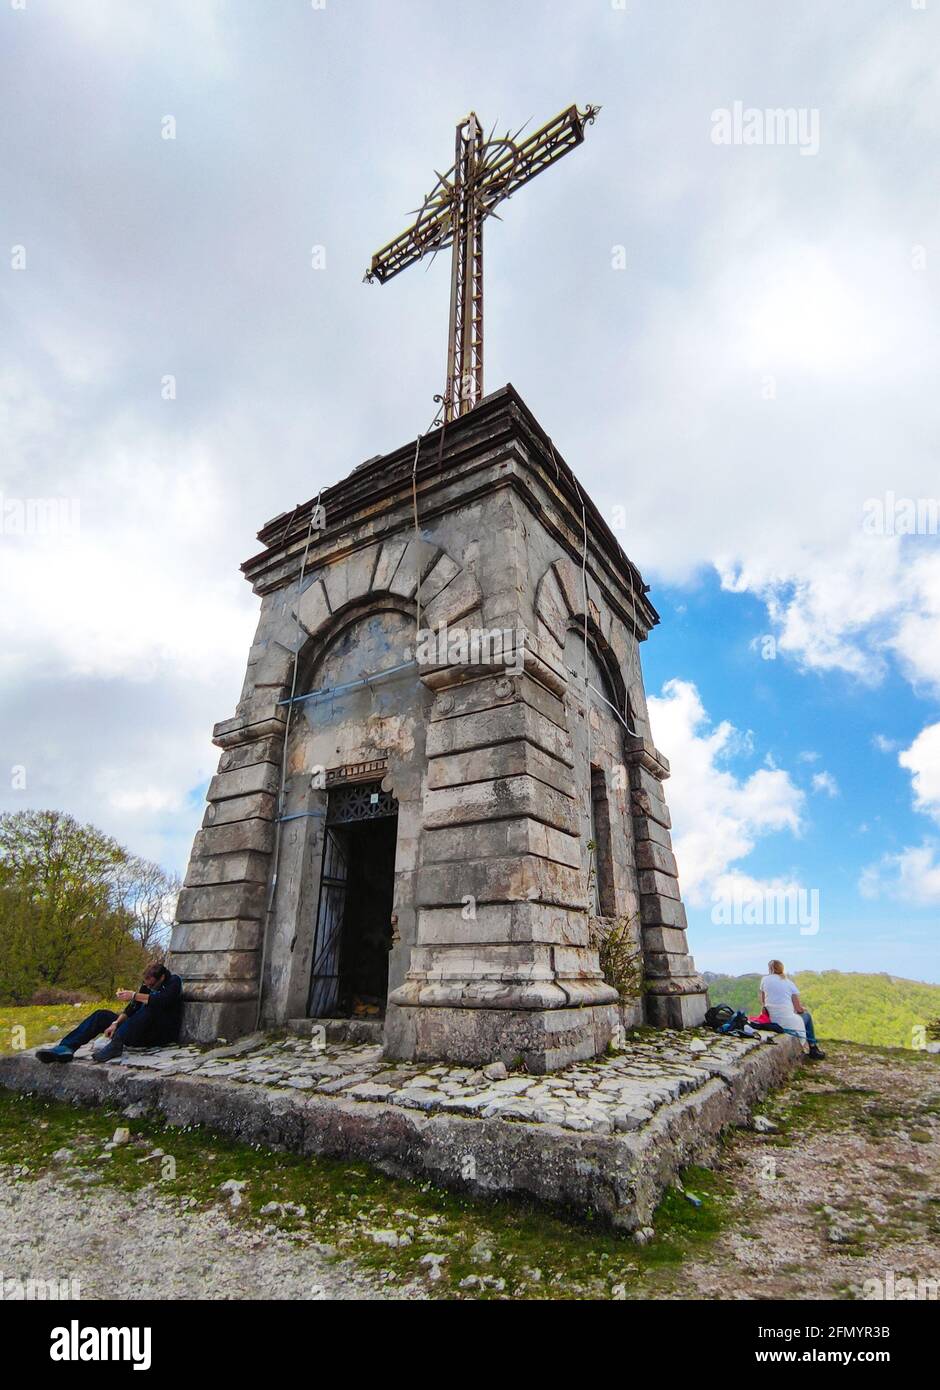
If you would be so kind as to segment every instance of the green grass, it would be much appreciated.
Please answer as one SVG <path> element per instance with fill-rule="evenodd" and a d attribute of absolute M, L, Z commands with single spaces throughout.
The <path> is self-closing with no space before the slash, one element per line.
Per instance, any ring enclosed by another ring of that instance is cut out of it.
<path fill-rule="evenodd" d="M 930 1142 L 930 1133 L 924 1126 L 925 1118 L 936 1114 L 940 1100 L 940 1055 L 915 1052 L 900 1054 L 893 1049 L 834 1044 L 829 1062 L 802 1069 L 791 1077 L 786 1092 L 773 1094 L 758 1109 L 783 1126 L 780 1134 L 768 1136 L 768 1142 L 786 1145 L 799 1142 L 800 1135 L 810 1131 L 861 1132 L 871 1139 L 882 1140 L 902 1132 L 922 1137 L 914 1142 Z M 850 1048 L 851 1053 L 876 1060 L 880 1057 L 895 1067 L 901 1064 L 923 1068 L 923 1087 L 914 1099 L 902 1095 L 892 1096 L 870 1087 L 846 1084 L 837 1074 L 836 1067 Z"/>
<path fill-rule="evenodd" d="M 644 1299 L 688 1296 L 687 1264 L 725 1260 L 728 1234 L 750 1235 L 759 1215 L 759 1199 L 734 1187 L 734 1164 L 715 1171 L 690 1167 L 665 1195 L 654 1218 L 654 1238 L 642 1247 L 596 1223 L 574 1220 L 522 1200 L 477 1200 L 443 1191 L 426 1182 L 389 1178 L 361 1163 L 310 1158 L 237 1144 L 200 1128 L 173 1128 L 156 1119 L 128 1120 L 112 1108 L 84 1108 L 0 1091 L 0 1162 L 23 1182 L 53 1170 L 82 1193 L 89 1172 L 99 1174 L 101 1186 L 131 1192 L 146 1190 L 182 1207 L 227 1209 L 235 1222 L 259 1230 L 271 1224 L 315 1242 L 328 1259 L 349 1259 L 394 1290 L 416 1279 L 433 1299 Z M 728 1136 L 732 1151 L 754 1153 L 802 1144 L 816 1132 L 835 1136 L 831 1166 L 838 1170 L 843 1162 L 837 1135 L 857 1133 L 876 1145 L 885 1144 L 885 1215 L 850 1230 L 838 1251 L 858 1257 L 889 1240 L 940 1237 L 940 1202 L 923 1200 L 931 1185 L 930 1174 L 897 1166 L 890 1141 L 900 1133 L 927 1136 L 929 1120 L 940 1111 L 940 1056 L 836 1043 L 826 1063 L 804 1068 L 759 1107 L 781 1127 L 775 1134 Z M 918 1067 L 916 1088 L 872 1090 L 870 1083 L 852 1084 L 853 1061 L 877 1063 L 880 1057 L 894 1069 Z M 240 1208 L 232 1209 L 219 1187 L 230 1177 L 245 1183 Z M 429 1282 L 421 1257 L 432 1253 L 445 1254 L 440 1281 Z M 410 1241 L 397 1249 L 375 1244 L 371 1231 L 392 1230 Z M 101 1156 L 117 1125 L 131 1129 L 131 1142 Z M 261 1209 L 273 1201 L 304 1209 L 261 1218 Z M 816 1216 L 823 1234 L 833 1218 L 820 1205 Z M 864 1216 L 863 1208 L 846 1201 L 844 1217 Z M 67 1162 L 53 1157 L 63 1147 L 71 1152 Z"/>
<path fill-rule="evenodd" d="M 169 1199 L 201 1207 L 228 1203 L 219 1186 L 229 1178 L 245 1182 L 242 1205 L 232 1215 L 237 1222 L 257 1222 L 261 1208 L 274 1200 L 306 1208 L 304 1215 L 286 1214 L 271 1219 L 282 1228 L 299 1232 L 395 1284 L 428 1277 L 420 1257 L 430 1253 L 446 1254 L 440 1281 L 426 1284 L 432 1297 L 553 1299 L 663 1296 L 671 1290 L 686 1260 L 707 1253 L 724 1230 L 728 1182 L 710 1170 L 690 1169 L 683 1175 L 685 1189 L 702 1201 L 696 1208 L 679 1189 L 669 1189 L 655 1217 L 655 1237 L 643 1246 L 598 1225 L 578 1223 L 522 1201 L 486 1201 L 444 1192 L 428 1183 L 391 1179 L 362 1164 L 303 1157 L 240 1145 L 198 1129 L 177 1129 L 149 1120 L 130 1121 L 109 1109 L 88 1109 L 0 1092 L 0 1153 L 25 1181 L 53 1168 L 81 1186 L 80 1170 L 99 1170 L 105 1184 L 130 1191 L 148 1188 Z M 411 1236 L 411 1243 L 394 1249 L 374 1243 L 369 1232 L 386 1229 Z M 99 1157 L 118 1124 L 131 1128 L 132 1142 L 114 1149 L 110 1160 Z M 469 1276 L 498 1282 L 461 1290 L 460 1283 Z M 64 1147 L 72 1152 L 67 1163 L 55 1161 L 53 1154 Z M 145 1159 L 156 1147 L 164 1151 L 163 1158 Z"/>
<path fill-rule="evenodd" d="M 864 1044 L 911 1049 L 920 1035 L 916 1032 L 940 1016 L 940 985 L 908 980 L 883 974 L 859 974 L 836 971 L 813 972 L 801 971 L 791 976 L 800 989 L 801 1000 L 812 1013 L 818 1036 L 822 1039 L 837 1039 Z M 759 986 L 761 975 L 721 976 L 709 981 L 709 999 L 712 1004 L 726 1003 L 752 1014 L 759 1011 Z"/>
<path fill-rule="evenodd" d="M 52 1045 L 69 1031 L 88 1014 L 105 1007 L 119 1012 L 121 1005 L 116 1001 L 99 1001 L 79 1005 L 23 1006 L 8 1005 L 0 1007 L 0 1054 L 31 1048 L 46 1043 Z"/>

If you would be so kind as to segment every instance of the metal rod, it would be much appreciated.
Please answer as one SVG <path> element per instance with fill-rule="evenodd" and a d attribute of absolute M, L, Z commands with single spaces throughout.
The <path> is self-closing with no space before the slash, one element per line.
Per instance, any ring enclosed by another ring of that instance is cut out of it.
<path fill-rule="evenodd" d="M 643 737 L 632 728 L 616 706 L 589 682 L 585 681 L 587 689 L 591 691 L 601 699 L 613 712 L 619 721 L 631 736 L 639 738 Z"/>
<path fill-rule="evenodd" d="M 457 383 L 459 370 L 458 357 L 458 339 L 461 292 L 462 237 L 461 226 L 463 195 L 462 124 L 458 124 L 456 135 L 454 177 L 450 208 L 452 254 L 446 383 L 444 407 L 446 420 L 451 421 L 455 416 Z"/>
<path fill-rule="evenodd" d="M 378 681 L 417 666 L 416 660 L 411 660 L 402 664 L 356 680 L 333 687 L 328 687 L 301 695 L 278 701 L 278 706 L 291 706 L 295 704 L 327 697 L 374 684 Z"/>

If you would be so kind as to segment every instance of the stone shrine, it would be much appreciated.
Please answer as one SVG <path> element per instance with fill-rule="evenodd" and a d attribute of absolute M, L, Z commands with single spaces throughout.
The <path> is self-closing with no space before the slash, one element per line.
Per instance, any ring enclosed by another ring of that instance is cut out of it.
<path fill-rule="evenodd" d="M 269 522 L 258 535 L 264 549 L 242 567 L 262 605 L 236 714 L 214 728 L 220 759 L 179 902 L 171 958 L 185 985 L 185 1037 L 203 1042 L 308 1020 L 365 1019 L 381 1026 L 386 1057 L 479 1064 L 500 1060 L 543 1073 L 601 1054 L 627 1023 L 679 1028 L 701 1023 L 707 995 L 690 956 L 663 785 L 670 768 L 652 741 L 639 650 L 658 618 L 642 579 L 547 434 L 508 384 L 432 433 L 363 464 L 311 502 Z M 602 974 L 600 951 L 609 933 L 636 953 L 626 994 Z"/>

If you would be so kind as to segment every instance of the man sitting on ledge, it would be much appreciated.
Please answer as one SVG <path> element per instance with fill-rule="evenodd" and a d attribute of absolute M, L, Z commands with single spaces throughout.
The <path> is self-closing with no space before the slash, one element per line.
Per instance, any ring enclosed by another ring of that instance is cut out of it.
<path fill-rule="evenodd" d="M 103 1033 L 108 1040 L 106 1044 L 93 1053 L 92 1061 L 105 1062 L 117 1059 L 122 1055 L 125 1045 L 140 1047 L 167 1045 L 178 1040 L 182 1010 L 182 983 L 180 977 L 173 974 L 159 961 L 147 966 L 139 991 L 118 990 L 116 997 L 127 1005 L 120 1015 L 106 1009 L 96 1011 L 89 1015 L 56 1046 L 39 1050 L 35 1055 L 44 1063 L 68 1063 L 78 1048 Z"/>

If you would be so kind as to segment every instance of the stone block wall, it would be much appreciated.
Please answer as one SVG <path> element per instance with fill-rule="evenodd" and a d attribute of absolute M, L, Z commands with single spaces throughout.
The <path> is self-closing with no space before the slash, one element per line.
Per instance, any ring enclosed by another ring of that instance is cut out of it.
<path fill-rule="evenodd" d="M 236 716 L 215 726 L 214 741 L 222 750 L 217 774 L 210 783 L 202 827 L 196 836 L 171 939 L 174 966 L 186 983 L 188 1037 L 207 1041 L 238 1036 L 255 1028 L 262 947 L 277 808 L 285 711 L 277 705 L 278 691 L 247 700 Z"/>
<path fill-rule="evenodd" d="M 305 1013 L 322 854 L 326 792 L 311 781 L 312 769 L 378 762 L 399 806 L 395 893 L 396 943 L 391 954 L 386 1046 L 389 1055 L 478 1062 L 521 1059 L 541 1071 L 601 1052 L 622 1019 L 679 1027 L 701 1020 L 706 995 L 690 957 L 663 786 L 669 768 L 651 740 L 638 648 L 657 620 L 640 577 L 518 396 L 508 386 L 423 445 L 415 475 L 421 529 L 415 536 L 411 486 L 415 444 L 363 466 L 321 496 L 327 525 L 314 531 L 311 504 L 261 531 L 264 550 L 244 567 L 263 603 L 237 714 L 214 730 L 222 754 L 183 890 L 171 949 L 186 983 L 187 1033 L 195 1037 L 230 1036 Z M 601 974 L 590 922 L 600 911 L 633 923 L 642 951 L 644 990 L 622 1003 Z M 518 646 L 498 665 L 471 655 L 417 663 L 372 689 L 351 677 L 396 670 L 418 656 L 415 627 L 428 631 L 507 631 Z M 286 710 L 296 660 L 298 691 L 359 685 L 355 692 Z M 598 896 L 597 817 L 604 825 L 603 904 Z"/>

